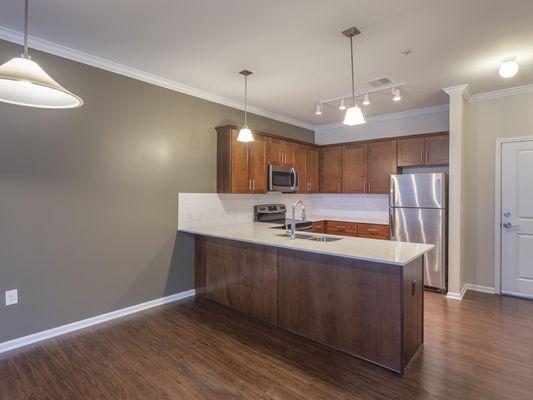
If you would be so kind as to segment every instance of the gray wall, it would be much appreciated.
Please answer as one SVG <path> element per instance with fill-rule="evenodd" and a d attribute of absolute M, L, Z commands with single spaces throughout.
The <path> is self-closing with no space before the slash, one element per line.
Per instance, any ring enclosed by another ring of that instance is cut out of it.
<path fill-rule="evenodd" d="M 85 101 L 83 108 L 76 110 L 40 110 L 0 104 L 0 342 L 193 288 L 193 240 L 187 236 L 176 238 L 178 192 L 214 192 L 216 188 L 216 125 L 241 124 L 243 112 L 43 53 L 33 52 L 34 59 L 49 73 L 68 89 L 80 95 Z M 250 116 L 250 127 L 311 142 L 315 141 L 313 132 L 257 116 Z M 20 47 L 0 40 L 0 64 L 20 53 Z M 19 288 L 19 305 L 4 307 L 4 290 Z"/>

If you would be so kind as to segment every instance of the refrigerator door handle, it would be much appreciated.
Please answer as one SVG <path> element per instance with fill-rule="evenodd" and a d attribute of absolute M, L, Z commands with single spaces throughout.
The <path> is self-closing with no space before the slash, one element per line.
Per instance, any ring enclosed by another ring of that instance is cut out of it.
<path fill-rule="evenodd" d="M 391 240 L 394 240 L 395 234 L 395 223 L 394 218 L 395 220 L 394 212 L 395 214 L 395 209 L 391 207 L 389 209 L 389 216 L 390 234 Z"/>

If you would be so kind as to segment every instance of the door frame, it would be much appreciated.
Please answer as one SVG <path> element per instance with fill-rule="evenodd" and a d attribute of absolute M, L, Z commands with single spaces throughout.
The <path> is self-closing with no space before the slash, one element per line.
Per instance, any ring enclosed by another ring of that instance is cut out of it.
<path fill-rule="evenodd" d="M 501 254 L 501 214 L 502 200 L 501 196 L 502 176 L 502 149 L 503 145 L 509 143 L 533 141 L 533 136 L 524 136 L 520 137 L 502 138 L 496 139 L 495 160 L 495 197 L 494 220 L 495 237 L 494 256 L 495 271 L 494 272 L 495 282 L 494 293 L 499 294 L 502 292 L 501 287 L 502 263 Z"/>

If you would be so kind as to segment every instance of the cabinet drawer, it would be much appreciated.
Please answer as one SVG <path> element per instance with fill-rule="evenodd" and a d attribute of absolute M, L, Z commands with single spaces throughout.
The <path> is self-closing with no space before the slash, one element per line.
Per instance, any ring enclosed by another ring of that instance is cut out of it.
<path fill-rule="evenodd" d="M 333 234 L 344 235 L 351 235 L 355 236 L 358 232 L 358 228 L 356 223 L 345 222 L 339 221 L 327 221 L 326 229 L 327 233 Z"/>
<path fill-rule="evenodd" d="M 326 231 L 326 225 L 325 221 L 320 221 L 318 222 L 313 222 L 312 227 L 312 232 L 321 233 L 325 233 Z"/>
<path fill-rule="evenodd" d="M 361 237 L 370 238 L 383 239 L 388 240 L 390 237 L 390 227 L 387 225 L 363 224 L 358 224 L 358 236 Z"/>

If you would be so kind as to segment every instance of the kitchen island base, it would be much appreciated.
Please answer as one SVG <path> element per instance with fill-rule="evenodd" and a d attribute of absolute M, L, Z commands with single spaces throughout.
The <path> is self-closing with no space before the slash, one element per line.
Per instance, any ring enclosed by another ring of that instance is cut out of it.
<path fill-rule="evenodd" d="M 196 236 L 196 247 L 195 286 L 198 295 L 278 327 L 403 374 L 423 343 L 423 256 L 419 257 L 405 265 L 388 264 L 242 242 L 234 240 Z"/>

